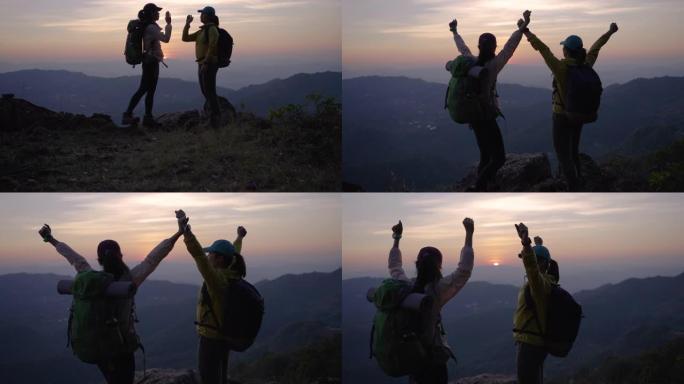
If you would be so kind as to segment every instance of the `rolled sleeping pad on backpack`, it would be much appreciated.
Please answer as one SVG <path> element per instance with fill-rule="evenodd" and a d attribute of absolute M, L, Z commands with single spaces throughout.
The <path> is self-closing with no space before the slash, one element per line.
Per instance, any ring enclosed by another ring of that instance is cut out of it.
<path fill-rule="evenodd" d="M 422 311 L 427 309 L 432 306 L 434 300 L 431 296 L 420 293 L 411 293 L 405 297 L 401 304 L 401 308 L 410 310 L 415 311 Z M 371 288 L 367 290 L 366 299 L 372 303 L 374 299 L 376 288 Z"/>
<path fill-rule="evenodd" d="M 105 296 L 113 298 L 130 298 L 134 296 L 137 290 L 136 285 L 129 281 L 124 282 L 114 282 L 110 284 L 107 288 L 105 292 Z M 57 290 L 59 294 L 66 295 L 72 295 L 72 289 L 74 284 L 74 280 L 60 280 L 57 285 Z"/>

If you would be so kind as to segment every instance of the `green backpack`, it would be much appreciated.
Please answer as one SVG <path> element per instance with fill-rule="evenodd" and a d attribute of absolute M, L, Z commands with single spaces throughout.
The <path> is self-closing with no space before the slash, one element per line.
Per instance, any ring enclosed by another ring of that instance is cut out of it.
<path fill-rule="evenodd" d="M 141 345 L 133 326 L 135 319 L 133 299 L 117 299 L 105 297 L 105 292 L 108 285 L 115 281 L 113 275 L 105 272 L 92 270 L 78 273 L 73 283 L 73 302 L 71 307 L 68 328 L 68 339 L 67 346 L 71 346 L 74 353 L 81 361 L 94 364 L 109 360 L 118 355 L 134 352 Z"/>
<path fill-rule="evenodd" d="M 423 324 L 424 320 L 420 312 L 401 308 L 402 301 L 412 292 L 413 286 L 410 282 L 394 279 L 385 279 L 375 291 L 373 298 L 373 302 L 377 309 L 373 322 L 371 333 L 371 358 L 375 357 L 382 370 L 389 376 L 398 377 L 418 373 L 430 362 L 429 346 L 425 346 L 421 338 L 424 329 Z"/>
<path fill-rule="evenodd" d="M 486 112 L 482 97 L 481 77 L 477 78 L 468 75 L 469 70 L 476 65 L 476 59 L 472 56 L 461 55 L 449 63 L 447 67 L 452 76 L 449 83 L 445 98 L 445 107 L 448 111 L 450 116 L 456 123 L 465 124 L 484 119 Z"/>

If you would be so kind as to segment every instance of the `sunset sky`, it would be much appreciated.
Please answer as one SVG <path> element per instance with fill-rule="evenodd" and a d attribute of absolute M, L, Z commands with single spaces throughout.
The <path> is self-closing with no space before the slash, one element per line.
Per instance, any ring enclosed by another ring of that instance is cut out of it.
<path fill-rule="evenodd" d="M 390 227 L 401 219 L 404 225 L 404 234 L 401 244 L 407 272 L 413 276 L 415 256 L 421 247 L 429 245 L 438 247 L 445 256 L 444 268 L 445 274 L 456 268 L 464 239 L 463 218 L 468 216 L 474 219 L 476 228 L 474 237 L 475 265 L 473 279 L 511 283 L 521 281 L 524 274 L 518 255 L 521 247 L 513 225 L 522 221 L 529 226 L 531 235 L 540 235 L 561 267 L 562 280 L 575 288 L 586 288 L 631 277 L 644 277 L 659 273 L 673 275 L 684 272 L 684 223 L 684 199 L 678 194 L 492 194 L 485 195 L 443 194 L 414 194 L 348 194 L 343 197 L 343 272 L 345 278 L 365 276 L 383 277 L 387 275 L 387 256 L 392 243 Z"/>
<path fill-rule="evenodd" d="M 327 70 L 340 70 L 341 21 L 339 0 L 218 0 L 208 3 L 203 0 L 161 0 L 155 3 L 162 8 L 159 24 L 164 25 L 164 12 L 171 11 L 173 29 L 171 41 L 163 46 L 170 69 L 162 69 L 161 76 L 194 78 L 196 74 L 182 63 L 194 60 L 194 44 L 181 42 L 183 26 L 188 13 L 195 17 L 190 31 L 195 31 L 201 25 L 197 11 L 207 5 L 214 6 L 221 21 L 221 26 L 229 31 L 235 40 L 234 56 L 231 72 L 240 74 L 256 67 L 265 72 L 259 80 L 266 81 L 276 75 Z M 0 25 L 0 63 L 7 69 L 45 68 L 75 70 L 98 75 L 134 75 L 139 73 L 124 62 L 123 54 L 127 22 L 134 18 L 147 1 L 115 0 L 38 0 L 32 1 L 2 0 L 3 21 Z"/>
<path fill-rule="evenodd" d="M 36 231 L 46 222 L 52 227 L 54 237 L 68 244 L 88 259 L 92 266 L 97 267 L 96 248 L 100 240 L 114 239 L 121 245 L 125 262 L 132 267 L 146 256 L 148 252 L 162 240 L 171 236 L 177 228 L 174 210 L 182 207 L 190 218 L 193 230 L 202 244 L 207 247 L 216 239 L 224 238 L 231 241 L 235 239 L 237 225 L 243 225 L 249 230 L 242 249 L 248 265 L 248 277 L 256 280 L 275 277 L 288 273 L 301 273 L 315 271 L 331 271 L 340 267 L 340 219 L 339 196 L 330 194 L 141 194 L 4 194 L 0 202 L 0 209 L 5 225 L 0 234 L 0 274 L 8 272 L 40 272 L 73 273 L 73 268 L 48 244 L 43 242 Z M 179 281 L 200 281 L 194 265 L 181 239 L 153 277 Z"/>
<path fill-rule="evenodd" d="M 458 18 L 458 29 L 473 52 L 477 52 L 477 38 L 481 33 L 490 32 L 496 35 L 500 49 L 516 28 L 516 22 L 526 8 L 532 11 L 530 29 L 549 45 L 557 56 L 563 55 L 559 42 L 571 33 L 581 35 L 587 47 L 607 30 L 611 22 L 616 21 L 621 28 L 600 54 L 597 68 L 610 68 L 615 71 L 629 71 L 630 76 L 651 74 L 654 67 L 673 67 L 684 62 L 684 25 L 680 22 L 684 17 L 684 2 L 677 0 L 638 1 L 634 0 L 531 0 L 522 2 L 503 0 L 346 0 L 343 4 L 343 64 L 345 76 L 368 72 L 409 72 L 413 68 L 434 66 L 443 71 L 444 63 L 458 55 L 448 24 L 451 19 Z M 522 65 L 544 65 L 540 55 L 532 49 L 524 37 L 510 64 Z"/>

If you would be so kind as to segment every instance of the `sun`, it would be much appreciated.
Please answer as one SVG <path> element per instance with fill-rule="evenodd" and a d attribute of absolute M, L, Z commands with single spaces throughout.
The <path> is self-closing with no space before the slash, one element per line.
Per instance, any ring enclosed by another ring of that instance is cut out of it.
<path fill-rule="evenodd" d="M 496 266 L 500 266 L 500 262 L 496 261 L 491 263 L 493 264 L 492 265 L 496 267 Z"/>

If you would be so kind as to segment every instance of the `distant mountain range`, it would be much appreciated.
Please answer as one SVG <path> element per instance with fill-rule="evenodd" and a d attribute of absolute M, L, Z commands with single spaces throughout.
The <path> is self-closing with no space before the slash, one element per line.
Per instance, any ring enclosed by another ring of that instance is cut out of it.
<path fill-rule="evenodd" d="M 109 78 L 88 76 L 82 73 L 52 70 L 24 70 L 0 74 L 0 93 L 14 93 L 18 97 L 52 110 L 89 115 L 96 113 L 108 114 L 118 121 L 140 81 L 140 76 L 132 76 Z M 341 100 L 341 72 L 322 72 L 312 74 L 298 74 L 285 79 L 276 79 L 262 84 L 252 85 L 235 90 L 219 87 L 216 93 L 229 99 L 237 108 L 244 107 L 245 110 L 265 117 L 270 110 L 288 104 L 304 104 L 306 95 L 317 94 Z M 160 78 L 156 92 L 154 111 L 155 115 L 170 112 L 176 112 L 202 108 L 204 101 L 198 83 L 170 78 Z M 144 100 L 139 105 L 137 111 L 142 115 Z"/>
<path fill-rule="evenodd" d="M 0 333 L 4 352 L 0 358 L 0 374 L 3 383 L 98 383 L 102 381 L 100 373 L 95 366 L 82 363 L 65 346 L 68 314 L 71 298 L 56 294 L 57 280 L 71 277 L 48 274 L 11 274 L 0 276 Z M 340 334 L 341 318 L 340 308 L 341 294 L 340 287 L 341 269 L 328 273 L 309 273 L 298 275 L 285 275 L 273 280 L 266 280 L 255 284 L 264 297 L 266 305 L 264 323 L 254 346 L 244 353 L 232 353 L 230 359 L 232 365 L 257 361 L 266 354 L 282 354 L 304 348 Z M 136 296 L 137 313 L 140 321 L 136 326 L 146 350 L 147 367 L 187 369 L 196 368 L 197 335 L 194 324 L 198 286 L 151 280 L 144 283 Z M 142 369 L 142 355 L 138 352 L 138 369 Z"/>
<path fill-rule="evenodd" d="M 397 184 L 406 185 L 412 190 L 444 190 L 464 176 L 479 159 L 479 153 L 473 133 L 466 125 L 458 125 L 453 122 L 444 108 L 446 85 L 403 77 L 380 77 L 374 76 L 343 80 L 343 180 L 358 185 L 368 191 L 379 191 L 397 189 Z M 662 77 L 649 79 L 637 79 L 621 85 L 605 87 L 598 122 L 584 126 L 581 150 L 600 161 L 616 155 L 634 156 L 649 153 L 672 144 L 676 140 L 684 137 L 684 77 Z M 498 119 L 508 153 L 547 152 L 553 154 L 551 130 L 551 90 L 507 84 L 498 84 L 500 106 L 506 119 Z"/>
<path fill-rule="evenodd" d="M 648 349 L 660 346 L 681 335 L 684 330 L 684 273 L 674 277 L 657 277 L 641 279 L 629 279 L 617 284 L 609 284 L 596 289 L 577 292 L 574 296 L 583 307 L 584 317 L 578 338 L 569 356 L 564 359 L 549 357 L 545 364 L 545 377 L 565 377 L 585 368 L 589 369 L 610 356 L 626 357 L 636 355 Z M 512 337 L 512 321 L 519 288 L 511 285 L 501 285 L 482 282 L 471 282 L 442 310 L 442 319 L 451 344 L 458 359 L 456 368 L 451 362 L 451 377 L 465 377 L 485 373 L 515 374 L 515 349 Z M 365 298 L 367 288 L 379 285 L 380 278 L 356 278 L 343 281 L 343 375 L 348 382 L 398 383 L 406 380 L 389 378 L 382 373 L 375 360 L 369 359 L 369 336 L 375 308 Z"/>

